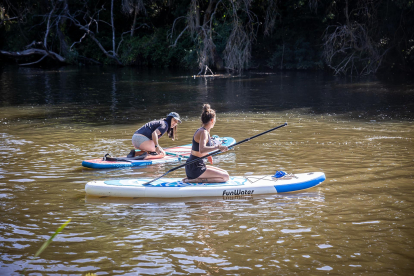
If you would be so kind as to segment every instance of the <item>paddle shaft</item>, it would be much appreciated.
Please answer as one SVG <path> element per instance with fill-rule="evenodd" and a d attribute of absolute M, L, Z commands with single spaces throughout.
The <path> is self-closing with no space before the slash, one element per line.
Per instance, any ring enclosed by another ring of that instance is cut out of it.
<path fill-rule="evenodd" d="M 142 184 L 143 185 L 148 185 L 153 182 L 178 169 L 186 166 L 187 165 L 194 163 L 204 158 L 215 155 L 223 152 L 219 151 L 221 150 L 218 150 L 214 151 L 209 154 L 202 157 L 197 158 L 191 161 L 171 169 L 162 175 L 146 183 Z M 231 148 L 235 147 L 235 146 L 251 140 L 262 135 L 266 134 L 279 128 L 283 127 L 287 125 L 287 123 L 285 123 L 281 125 L 261 133 L 251 137 L 243 140 L 234 144 L 228 147 Z"/>

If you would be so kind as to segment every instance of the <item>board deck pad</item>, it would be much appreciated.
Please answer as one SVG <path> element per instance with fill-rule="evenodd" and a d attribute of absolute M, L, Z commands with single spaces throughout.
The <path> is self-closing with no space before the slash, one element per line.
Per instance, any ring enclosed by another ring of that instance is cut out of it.
<path fill-rule="evenodd" d="M 155 164 L 159 164 L 171 162 L 177 162 L 190 156 L 192 144 L 185 145 L 164 149 L 167 154 L 164 158 L 155 158 L 149 155 L 148 158 L 143 160 L 117 161 L 111 161 L 103 160 L 103 158 L 97 159 L 85 160 L 82 162 L 82 166 L 95 169 L 121 168 L 125 167 L 146 166 Z M 221 142 L 221 144 L 228 147 L 236 143 L 235 139 L 231 137 L 218 137 L 212 140 L 215 140 Z"/>

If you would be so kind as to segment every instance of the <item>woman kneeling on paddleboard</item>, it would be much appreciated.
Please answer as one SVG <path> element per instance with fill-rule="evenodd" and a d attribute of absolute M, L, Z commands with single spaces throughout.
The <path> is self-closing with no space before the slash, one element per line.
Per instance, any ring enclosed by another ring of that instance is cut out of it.
<path fill-rule="evenodd" d="M 159 145 L 159 139 L 167 132 L 169 137 L 173 140 L 176 138 L 177 128 L 177 124 L 182 122 L 181 121 L 179 114 L 175 112 L 170 112 L 166 118 L 159 120 L 155 120 L 147 123 L 136 131 L 132 137 L 132 144 L 136 149 L 140 149 L 143 153 L 152 152 L 156 152 L 160 158 L 164 157 L 165 153 L 163 149 Z M 135 157 L 135 149 L 127 156 L 130 157 Z"/>
<path fill-rule="evenodd" d="M 187 163 L 193 160 L 204 156 L 213 151 L 218 149 L 223 152 L 228 150 L 227 146 L 215 145 L 210 138 L 210 130 L 214 127 L 216 120 L 216 114 L 214 110 L 210 108 L 210 104 L 204 104 L 202 115 L 201 114 L 202 127 L 196 131 L 193 137 L 191 154 L 187 161 Z M 211 166 L 206 166 L 202 159 L 186 166 L 185 167 L 187 177 L 182 181 L 195 183 L 200 182 L 225 182 L 229 180 L 229 174 L 225 170 Z M 212 164 L 212 159 L 210 156 L 209 160 Z"/>

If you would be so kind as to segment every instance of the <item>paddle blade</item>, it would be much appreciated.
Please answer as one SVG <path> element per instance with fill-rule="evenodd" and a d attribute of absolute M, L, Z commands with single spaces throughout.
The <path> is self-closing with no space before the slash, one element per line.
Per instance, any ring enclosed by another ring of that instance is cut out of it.
<path fill-rule="evenodd" d="M 208 156 L 208 158 L 207 158 L 210 164 L 213 165 L 213 157 L 212 156 Z"/>

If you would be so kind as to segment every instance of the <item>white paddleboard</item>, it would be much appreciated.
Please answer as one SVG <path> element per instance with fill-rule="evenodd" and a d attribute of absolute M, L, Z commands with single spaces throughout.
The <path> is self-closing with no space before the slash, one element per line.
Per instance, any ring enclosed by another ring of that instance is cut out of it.
<path fill-rule="evenodd" d="M 229 181 L 221 183 L 184 183 L 181 178 L 161 178 L 153 182 L 147 186 L 141 185 L 153 179 L 149 178 L 97 181 L 88 182 L 85 187 L 86 194 L 91 196 L 118 197 L 139 197 L 162 198 L 195 197 L 201 197 L 218 196 L 222 197 L 243 196 L 250 196 L 262 194 L 269 194 L 299 191 L 317 186 L 326 179 L 325 174 L 321 172 L 310 172 L 312 173 L 290 174 L 280 178 L 276 178 L 271 175 L 245 176 L 231 176 Z"/>

